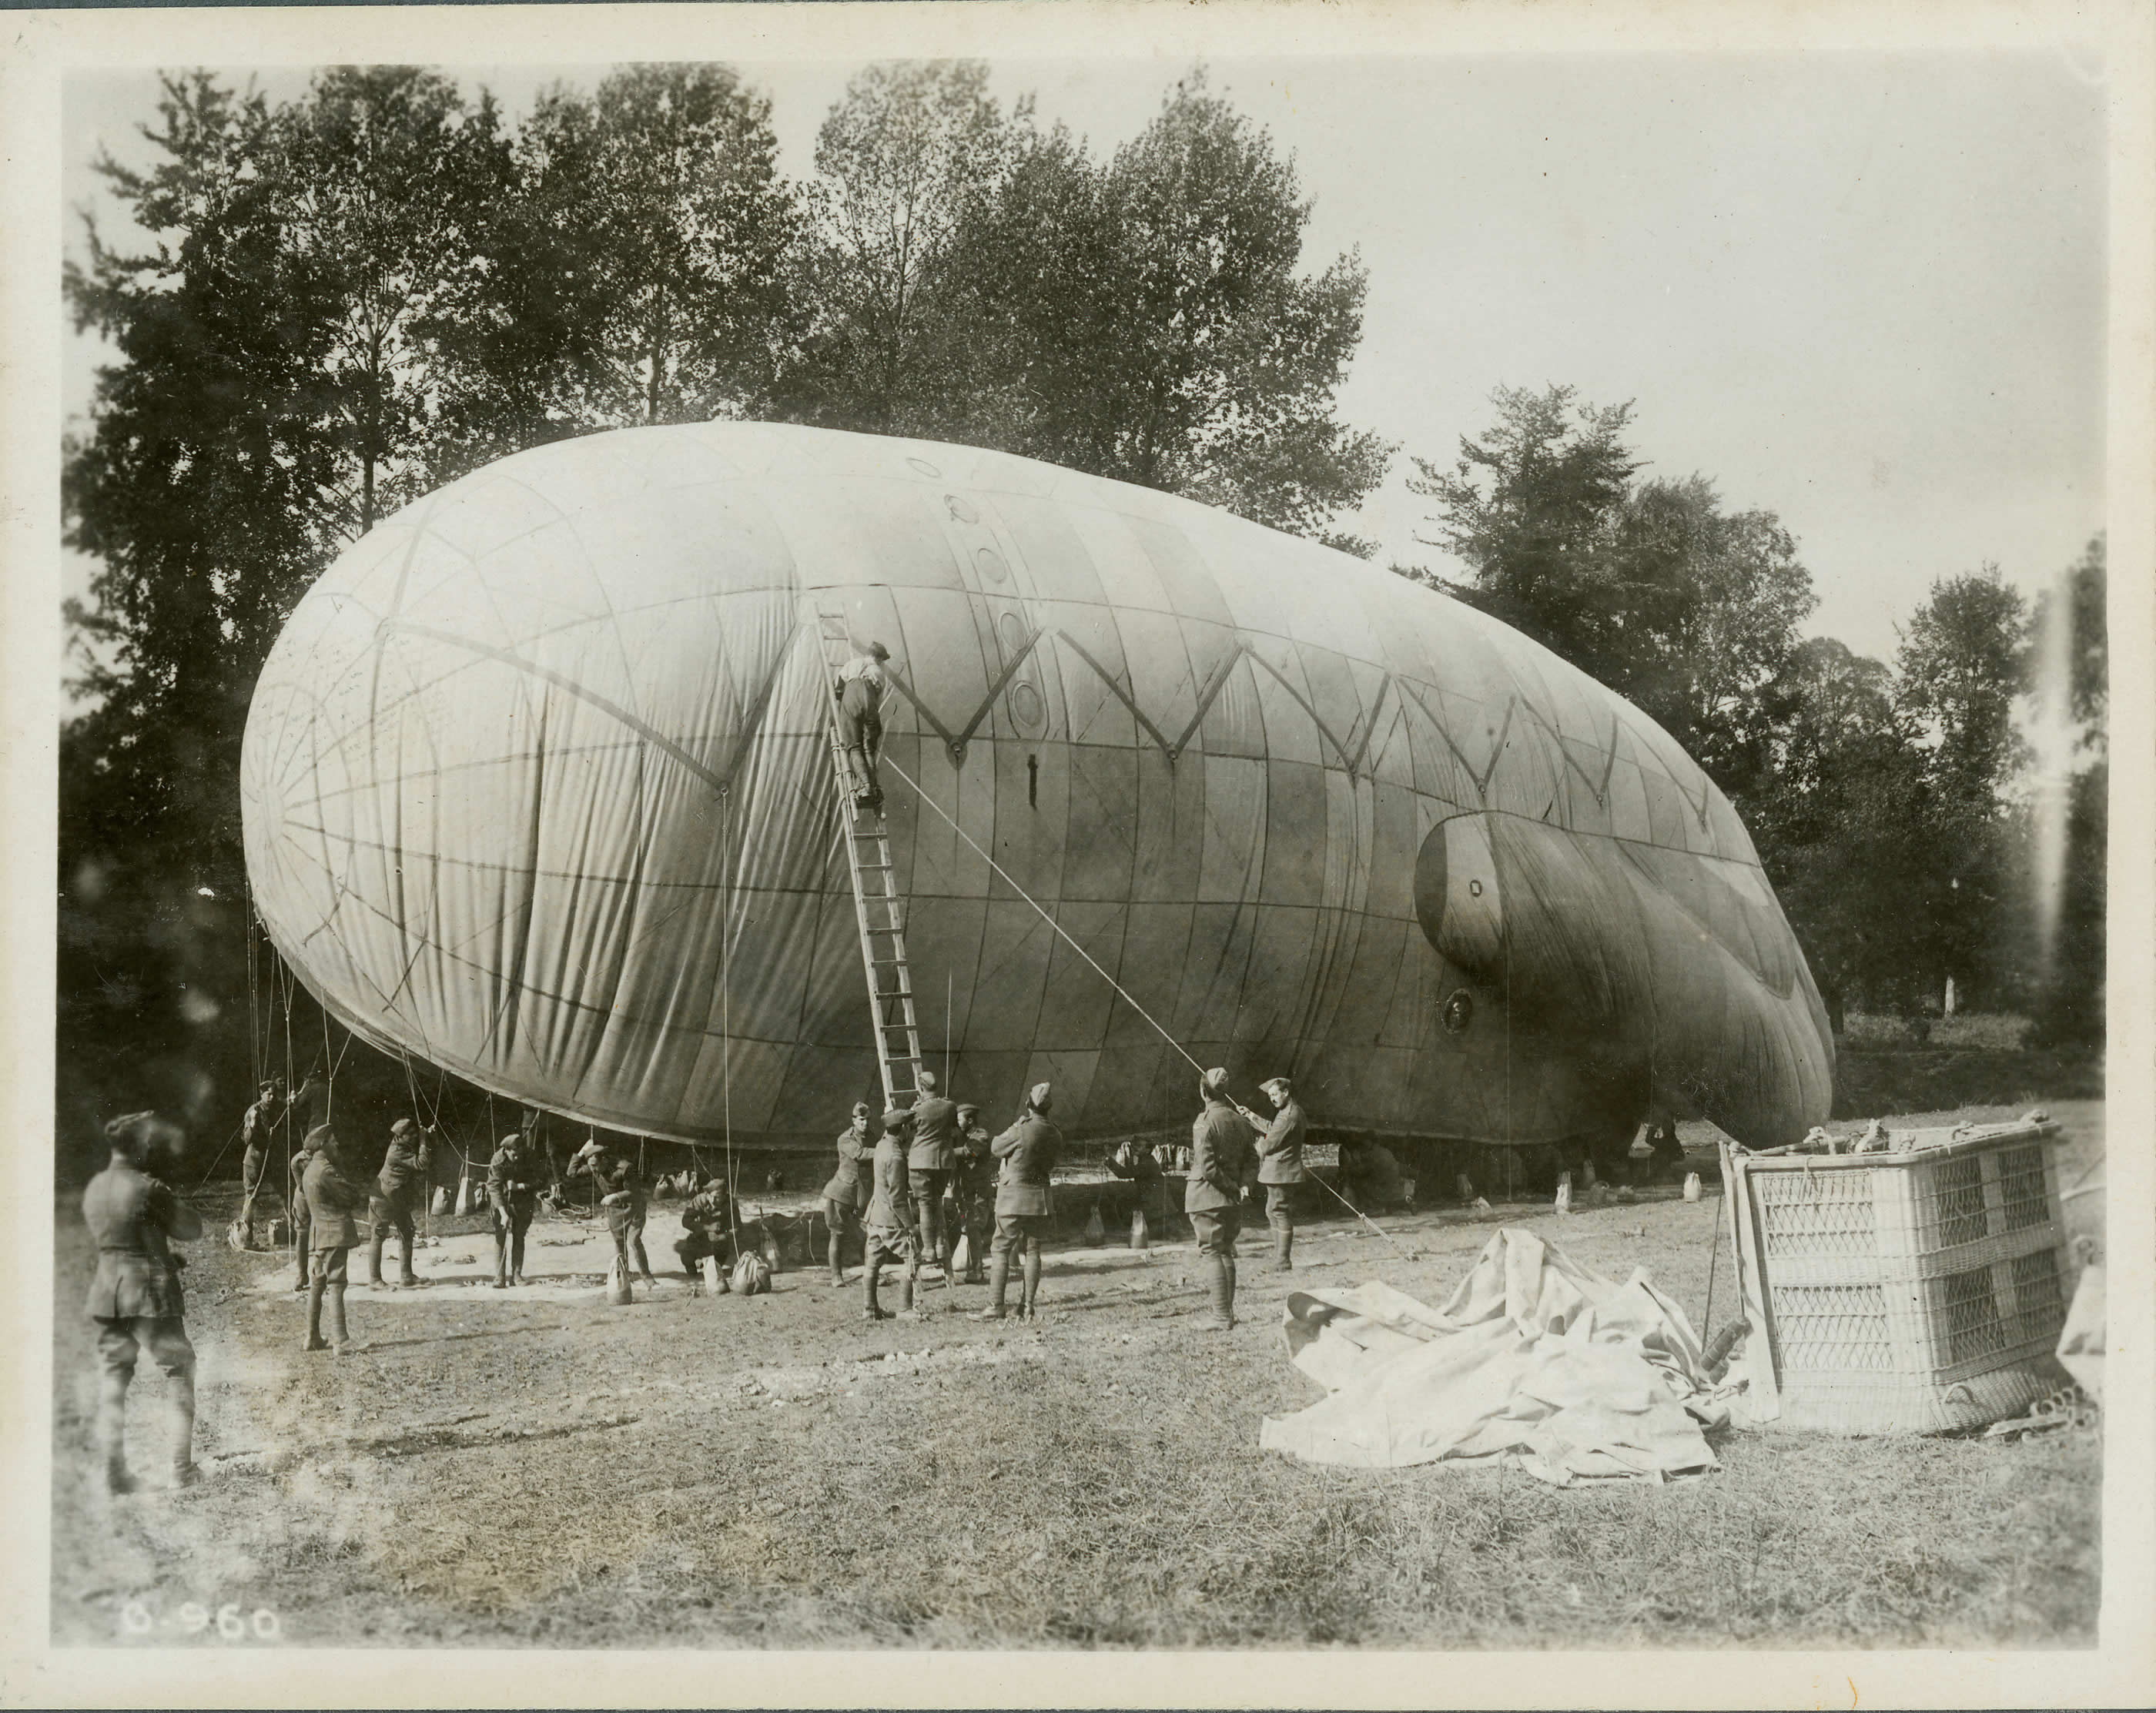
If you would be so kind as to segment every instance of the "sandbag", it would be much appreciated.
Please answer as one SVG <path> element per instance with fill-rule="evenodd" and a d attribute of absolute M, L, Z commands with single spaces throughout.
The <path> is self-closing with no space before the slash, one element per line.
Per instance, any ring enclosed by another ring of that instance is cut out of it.
<path fill-rule="evenodd" d="M 1088 1243 L 1096 1244 L 1105 1240 L 1106 1232 L 1098 1203 L 1097 1198 L 1091 1208 L 1085 1233 Z"/>
<path fill-rule="evenodd" d="M 716 1254 L 704 1256 L 701 1263 L 703 1285 L 712 1295 L 726 1294 L 731 1289 L 728 1274 Z"/>
<path fill-rule="evenodd" d="M 752 1251 L 744 1254 L 737 1260 L 731 1276 L 732 1289 L 737 1294 L 749 1296 L 770 1291 L 771 1268 L 762 1255 Z"/>
<path fill-rule="evenodd" d="M 1151 1247 L 1148 1226 L 1143 1208 L 1133 1209 L 1129 1229 L 1128 1247 L 1133 1250 L 1148 1250 Z"/>
<path fill-rule="evenodd" d="M 437 1217 L 446 1215 L 449 1211 L 451 1205 L 450 1192 L 446 1186 L 439 1186 L 434 1190 L 429 1205 L 430 1213 Z"/>
<path fill-rule="evenodd" d="M 962 1233 L 957 1238 L 952 1251 L 950 1264 L 951 1271 L 960 1272 L 970 1269 L 973 1264 L 973 1248 L 970 1237 Z"/>
<path fill-rule="evenodd" d="M 606 1300 L 609 1305 L 627 1305 L 634 1302 L 633 1291 L 621 1259 L 618 1256 L 609 1268 L 606 1285 Z"/>

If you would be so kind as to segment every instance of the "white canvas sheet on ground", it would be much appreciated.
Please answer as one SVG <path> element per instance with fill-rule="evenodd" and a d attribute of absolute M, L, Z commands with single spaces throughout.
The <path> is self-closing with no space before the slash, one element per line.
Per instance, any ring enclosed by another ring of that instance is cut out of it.
<path fill-rule="evenodd" d="M 1727 1422 L 1727 1410 L 1711 1398 L 1698 1338 L 1681 1309 L 1656 1290 L 1642 1270 L 1621 1286 L 1579 1265 L 1527 1231 L 1508 1227 L 1497 1232 L 1441 1311 L 1375 1281 L 1352 1290 L 1291 1293 L 1284 1323 L 1290 1358 L 1330 1395 L 1294 1416 L 1264 1421 L 1260 1444 L 1312 1462 L 1360 1467 L 1397 1467 L 1441 1460 L 1512 1457 L 1531 1473 L 1558 1485 L 1593 1478 L 1666 1479 L 1717 1466 L 1702 1428 Z"/>

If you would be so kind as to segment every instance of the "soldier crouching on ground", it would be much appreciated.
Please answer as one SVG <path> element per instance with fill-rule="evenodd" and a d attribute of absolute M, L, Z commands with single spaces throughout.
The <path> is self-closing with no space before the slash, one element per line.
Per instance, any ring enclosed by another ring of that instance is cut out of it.
<path fill-rule="evenodd" d="M 1287 1077 L 1276 1077 L 1260 1086 L 1276 1108 L 1276 1116 L 1267 1125 L 1257 1145 L 1260 1183 L 1265 1187 L 1266 1218 L 1274 1238 L 1276 1270 L 1291 1270 L 1296 1202 L 1304 1194 L 1308 1176 L 1301 1157 L 1306 1121 Z"/>
<path fill-rule="evenodd" d="M 880 1267 L 887 1258 L 905 1262 L 901 1308 L 911 1311 L 914 1307 L 919 1259 L 909 1188 L 907 1160 L 912 1114 L 895 1107 L 882 1115 L 883 1134 L 876 1145 L 873 1159 L 873 1191 L 865 1221 L 865 1319 L 873 1321 L 893 1318 L 878 1302 Z"/>
<path fill-rule="evenodd" d="M 110 1149 L 108 1164 L 87 1186 L 80 1205 L 97 1249 L 96 1269 L 85 1307 L 96 1327 L 99 1379 L 95 1432 L 106 1490 L 117 1495 L 134 1490 L 125 1454 L 125 1403 L 141 1349 L 146 1346 L 167 1377 L 172 1429 L 170 1469 L 173 1486 L 187 1486 L 198 1478 L 192 1459 L 195 1354 L 183 1325 L 184 1303 L 178 1270 L 185 1261 L 170 1252 L 169 1241 L 194 1241 L 202 1233 L 201 1221 L 170 1187 L 146 1171 L 152 1144 L 164 1127 L 146 1110 L 114 1120 L 104 1127 Z"/>
<path fill-rule="evenodd" d="M 827 1228 L 830 1281 L 834 1287 L 843 1287 L 842 1244 L 847 1238 L 856 1235 L 859 1212 L 865 1198 L 861 1181 L 861 1171 L 873 1148 L 869 1135 L 871 1109 L 866 1102 L 855 1102 L 850 1129 L 837 1138 L 838 1167 L 821 1192 Z"/>
<path fill-rule="evenodd" d="M 1031 1088 L 1018 1120 L 991 1143 L 991 1153 L 1003 1162 L 995 1207 L 995 1228 L 990 1268 L 991 1304 L 975 1318 L 998 1321 L 1005 1317 L 1005 1296 L 1013 1253 L 1019 1254 L 1024 1274 L 1020 1315 L 1028 1319 L 1036 1316 L 1042 1262 L 1042 1244 L 1051 1225 L 1050 1180 L 1061 1141 L 1059 1129 L 1046 1117 L 1051 1105 L 1051 1085 L 1045 1081 Z"/>
<path fill-rule="evenodd" d="M 301 1183 L 311 1215 L 309 1291 L 307 1334 L 303 1349 L 311 1352 L 333 1348 L 342 1355 L 349 1344 L 345 1305 L 350 1249 L 360 1240 L 356 1215 L 367 1208 L 370 1192 L 349 1158 L 352 1151 L 331 1125 L 311 1132 L 308 1140 L 312 1153 Z M 329 1341 L 322 1336 L 325 1302 L 328 1307 Z"/>
<path fill-rule="evenodd" d="M 978 1106 L 963 1103 L 957 1107 L 957 1136 L 953 1146 L 952 1223 L 967 1239 L 968 1261 L 963 1283 L 976 1285 L 986 1282 L 987 1257 L 993 1224 L 994 1186 L 993 1158 L 988 1135 L 978 1123 Z M 947 1233 L 945 1264 L 949 1269 L 955 1244 L 955 1234 Z"/>
<path fill-rule="evenodd" d="M 539 1192 L 542 1186 L 542 1168 L 537 1158 L 527 1149 L 521 1132 L 505 1133 L 489 1164 L 487 1182 L 496 1254 L 495 1290 L 524 1285 L 523 1268 L 526 1234 L 536 1210 Z"/>
<path fill-rule="evenodd" d="M 736 1258 L 732 1202 L 723 1178 L 713 1178 L 698 1189 L 682 1206 L 680 1218 L 684 1234 L 674 1245 L 684 1272 L 693 1283 L 700 1283 L 701 1263 L 707 1258 L 717 1258 L 721 1266 L 719 1289 L 722 1291 L 729 1289 L 725 1270 Z"/>
<path fill-rule="evenodd" d="M 1185 1208 L 1209 1269 L 1214 1319 L 1209 1331 L 1228 1331 L 1235 1325 L 1233 1307 L 1236 1284 L 1235 1243 L 1240 1232 L 1241 1187 L 1250 1165 L 1253 1136 L 1250 1126 L 1225 1099 L 1226 1071 L 1218 1069 L 1204 1072 L 1199 1089 L 1205 1105 L 1193 1126 L 1192 1159 L 1186 1187 Z"/>
<path fill-rule="evenodd" d="M 645 1183 L 633 1161 L 593 1140 L 583 1146 L 572 1159 L 567 1176 L 587 1171 L 596 1188 L 624 1277 L 628 1276 L 633 1259 L 636 1271 L 646 1283 L 654 1283 L 642 1239 L 648 1214 Z"/>
<path fill-rule="evenodd" d="M 392 1126 L 388 1148 L 376 1178 L 376 1190 L 369 1208 L 371 1226 L 367 1284 L 372 1287 L 382 1285 L 384 1247 L 393 1230 L 402 1244 L 399 1285 L 414 1289 L 422 1285 L 413 1268 L 417 1213 L 424 1207 L 433 1160 L 428 1136 L 413 1118 L 398 1118 Z"/>

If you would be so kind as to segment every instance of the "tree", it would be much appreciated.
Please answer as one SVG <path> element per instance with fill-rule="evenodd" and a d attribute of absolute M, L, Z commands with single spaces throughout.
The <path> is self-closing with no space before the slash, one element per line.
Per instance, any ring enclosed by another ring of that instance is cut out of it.
<path fill-rule="evenodd" d="M 819 131 L 814 162 L 820 179 L 811 194 L 819 244 L 812 264 L 812 290 L 824 309 L 812 351 L 792 382 L 801 408 L 814 419 L 882 433 L 933 433 L 939 392 L 964 387 L 964 370 L 946 371 L 927 361 L 944 331 L 936 293 L 955 233 L 1009 170 L 1014 130 L 988 90 L 986 65 L 976 60 L 875 64 L 855 77 Z"/>
<path fill-rule="evenodd" d="M 2000 792 L 2026 753 L 2014 721 L 2014 705 L 2026 678 L 2028 615 L 2025 597 L 2005 582 L 1996 565 L 1987 563 L 1979 572 L 1933 581 L 1928 599 L 1902 633 L 1897 659 L 1897 704 L 1914 725 L 1929 754 L 1929 775 L 1945 798 L 1979 820 L 1994 811 Z"/>
<path fill-rule="evenodd" d="M 426 471 L 417 454 L 427 436 L 434 389 L 422 332 L 459 258 L 470 252 L 490 144 L 491 103 L 481 110 L 485 126 L 466 127 L 462 95 L 447 78 L 416 67 L 338 67 L 316 76 L 306 98 L 280 114 L 283 156 L 276 168 L 297 261 L 334 305 L 330 342 L 321 365 L 338 439 L 348 466 L 342 527 L 354 538 L 371 529 L 378 517 L 424 490 Z"/>

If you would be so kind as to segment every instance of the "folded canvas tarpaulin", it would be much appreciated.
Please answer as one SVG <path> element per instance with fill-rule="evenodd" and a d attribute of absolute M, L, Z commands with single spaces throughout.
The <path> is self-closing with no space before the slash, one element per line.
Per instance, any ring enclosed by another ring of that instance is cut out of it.
<path fill-rule="evenodd" d="M 1699 1340 L 1681 1309 L 1660 1293 L 1640 1270 L 1621 1286 L 1594 1273 L 1526 1230 L 1501 1228 L 1441 1310 L 1374 1281 L 1351 1290 L 1295 1292 L 1288 1298 L 1285 1327 L 1291 1359 L 1331 1395 L 1296 1415 L 1264 1421 L 1260 1444 L 1315 1463 L 1375 1468 L 1502 1457 L 1558 1485 L 1594 1478 L 1664 1479 L 1712 1469 L 1717 1462 L 1702 1429 L 1727 1421 L 1707 1377 Z"/>

